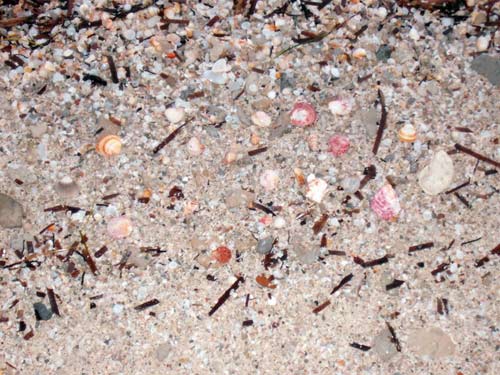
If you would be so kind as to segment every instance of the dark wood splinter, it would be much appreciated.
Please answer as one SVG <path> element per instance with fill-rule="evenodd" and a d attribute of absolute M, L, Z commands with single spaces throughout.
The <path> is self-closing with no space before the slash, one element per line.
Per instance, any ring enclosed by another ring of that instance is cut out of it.
<path fill-rule="evenodd" d="M 231 292 L 238 289 L 240 284 L 244 282 L 244 278 L 242 276 L 238 276 L 236 281 L 226 290 L 211 309 L 207 315 L 212 316 L 229 298 L 231 294 Z"/>
<path fill-rule="evenodd" d="M 183 127 L 186 126 L 187 122 L 185 122 L 185 123 L 176 128 L 172 133 L 171 133 L 159 144 L 154 148 L 153 153 L 154 154 L 156 154 L 174 139 L 178 134 Z"/>
<path fill-rule="evenodd" d="M 387 112 L 385 102 L 385 98 L 381 90 L 379 88 L 378 93 L 378 97 L 380 102 L 381 108 L 381 116 L 379 124 L 377 131 L 376 138 L 373 147 L 372 152 L 376 155 L 378 151 L 386 125 L 387 121 Z"/>
<path fill-rule="evenodd" d="M 134 310 L 138 311 L 142 311 L 146 309 L 156 305 L 160 303 L 161 302 L 157 299 L 155 298 L 151 300 L 150 300 L 139 305 L 134 307 Z"/>

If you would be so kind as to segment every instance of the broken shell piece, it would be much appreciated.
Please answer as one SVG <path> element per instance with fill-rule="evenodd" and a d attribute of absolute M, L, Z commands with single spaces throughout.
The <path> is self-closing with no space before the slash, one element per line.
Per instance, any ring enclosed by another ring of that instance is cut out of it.
<path fill-rule="evenodd" d="M 79 192 L 79 186 L 73 181 L 71 177 L 67 176 L 66 176 L 60 180 L 55 186 L 55 189 L 58 194 L 65 198 L 70 198 L 76 196 Z"/>
<path fill-rule="evenodd" d="M 100 154 L 106 156 L 112 156 L 117 155 L 121 152 L 122 144 L 121 140 L 118 136 L 114 135 L 105 135 L 98 140 L 96 147 L 96 151 Z"/>
<path fill-rule="evenodd" d="M 367 55 L 367 53 L 365 49 L 361 48 L 357 48 L 352 52 L 352 56 L 356 59 L 362 59 L 366 57 Z"/>
<path fill-rule="evenodd" d="M 271 121 L 272 121 L 271 117 L 264 112 L 262 111 L 257 111 L 251 116 L 252 122 L 256 125 L 260 127 L 268 127 L 271 125 Z"/>
<path fill-rule="evenodd" d="M 345 136 L 341 135 L 334 135 L 329 139 L 328 144 L 328 150 L 332 155 L 336 156 L 340 156 L 346 153 L 350 147 L 350 143 L 349 139 Z"/>
<path fill-rule="evenodd" d="M 230 164 L 237 160 L 237 153 L 233 151 L 228 151 L 225 155 L 223 161 L 224 164 Z"/>
<path fill-rule="evenodd" d="M 204 151 L 205 147 L 200 141 L 198 138 L 193 136 L 188 142 L 187 145 L 188 153 L 192 156 L 197 156 L 201 155 Z"/>
<path fill-rule="evenodd" d="M 423 168 L 418 175 L 418 182 L 420 186 L 427 194 L 436 195 L 444 191 L 449 187 L 453 180 L 454 170 L 453 160 L 451 158 L 445 151 L 441 150 L 433 156 L 433 157 L 429 165 Z"/>
<path fill-rule="evenodd" d="M 131 234 L 132 228 L 132 224 L 129 218 L 125 216 L 117 217 L 110 220 L 107 227 L 108 234 L 115 239 L 121 239 L 127 237 Z"/>
<path fill-rule="evenodd" d="M 306 180 L 303 174 L 303 171 L 299 168 L 294 168 L 294 172 L 296 180 L 299 186 L 301 186 L 305 184 L 306 182 Z"/>
<path fill-rule="evenodd" d="M 319 178 L 316 178 L 314 174 L 312 174 L 307 177 L 307 181 L 308 185 L 307 186 L 306 197 L 311 200 L 317 203 L 321 202 L 326 193 L 328 188 L 328 184 L 323 180 Z"/>
<path fill-rule="evenodd" d="M 384 220 L 392 220 L 396 219 L 401 209 L 398 197 L 395 191 L 390 184 L 386 184 L 376 193 L 371 202 L 370 205 L 372 209 L 378 216 Z"/>
<path fill-rule="evenodd" d="M 165 115 L 168 121 L 174 124 L 177 123 L 181 122 L 185 117 L 185 112 L 183 108 L 174 107 L 170 107 L 165 111 Z"/>
<path fill-rule="evenodd" d="M 311 126 L 317 119 L 317 114 L 314 108 L 311 104 L 304 102 L 297 102 L 292 109 L 290 116 L 290 121 L 292 125 L 304 127 Z"/>
<path fill-rule="evenodd" d="M 219 264 L 227 264 L 230 260 L 232 256 L 231 250 L 228 248 L 224 246 L 220 246 L 214 250 L 211 254 L 211 257 L 216 260 Z"/>
<path fill-rule="evenodd" d="M 216 61 L 212 67 L 212 69 L 204 72 L 203 77 L 216 84 L 224 84 L 228 81 L 228 76 L 227 72 L 231 71 L 231 66 L 227 64 L 226 59 L 220 59 Z"/>
<path fill-rule="evenodd" d="M 353 105 L 351 100 L 343 98 L 335 98 L 328 103 L 328 107 L 331 113 L 335 115 L 337 115 L 344 116 L 348 114 L 352 111 Z"/>
<path fill-rule="evenodd" d="M 251 144 L 256 146 L 257 145 L 260 143 L 260 138 L 258 134 L 254 133 L 252 133 L 250 138 L 250 142 Z"/>
<path fill-rule="evenodd" d="M 416 129 L 410 124 L 405 124 L 398 132 L 398 136 L 400 141 L 405 142 L 413 142 L 416 140 L 417 136 Z"/>
<path fill-rule="evenodd" d="M 317 134 L 311 134 L 307 139 L 307 143 L 311 151 L 317 151 L 319 148 L 319 139 Z"/>
<path fill-rule="evenodd" d="M 265 170 L 261 175 L 259 180 L 261 185 L 262 186 L 263 186 L 266 191 L 271 191 L 277 188 L 277 187 L 279 183 L 279 175 L 277 171 L 273 170 Z"/>

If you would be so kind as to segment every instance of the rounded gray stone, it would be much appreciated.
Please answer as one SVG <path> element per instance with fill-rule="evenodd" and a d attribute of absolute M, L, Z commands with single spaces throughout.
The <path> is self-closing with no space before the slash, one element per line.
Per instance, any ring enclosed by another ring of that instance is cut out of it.
<path fill-rule="evenodd" d="M 21 204 L 12 198 L 4 194 L 0 194 L 0 226 L 6 228 L 16 228 L 22 226 L 23 213 L 23 209 Z"/>
<path fill-rule="evenodd" d="M 266 238 L 259 240 L 256 246 L 256 251 L 260 254 L 264 255 L 269 253 L 272 249 L 274 241 L 274 237 L 266 237 Z"/>

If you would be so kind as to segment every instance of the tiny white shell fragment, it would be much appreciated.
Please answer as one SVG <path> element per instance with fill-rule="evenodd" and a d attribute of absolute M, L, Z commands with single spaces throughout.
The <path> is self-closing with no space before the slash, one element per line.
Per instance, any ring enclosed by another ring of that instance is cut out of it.
<path fill-rule="evenodd" d="M 418 182 L 420 186 L 427 194 L 436 195 L 444 191 L 449 187 L 453 180 L 454 170 L 453 160 L 451 158 L 445 151 L 441 150 L 432 157 L 430 164 L 423 168 L 418 175 Z"/>
<path fill-rule="evenodd" d="M 327 192 L 328 186 L 327 182 L 319 178 L 316 178 L 314 174 L 310 174 L 307 178 L 308 185 L 307 186 L 306 197 L 311 200 L 317 203 L 320 203 Z"/>
<path fill-rule="evenodd" d="M 261 174 L 259 182 L 263 188 L 267 191 L 271 191 L 277 188 L 280 178 L 279 180 L 279 175 L 277 171 L 273 170 L 266 170 Z"/>
<path fill-rule="evenodd" d="M 258 126 L 261 127 L 269 127 L 271 124 L 272 120 L 270 116 L 264 112 L 262 111 L 258 111 L 253 114 L 251 118 L 253 123 Z"/>
<path fill-rule="evenodd" d="M 187 145 L 188 153 L 192 156 L 197 156 L 201 155 L 204 151 L 205 147 L 200 141 L 197 137 L 193 136 L 188 142 Z"/>
<path fill-rule="evenodd" d="M 165 115 L 168 121 L 174 124 L 177 123 L 181 122 L 185 117 L 185 112 L 183 108 L 174 107 L 170 107 L 165 111 Z"/>
<path fill-rule="evenodd" d="M 331 113 L 335 115 L 338 115 L 343 116 L 349 114 L 351 111 L 353 106 L 351 100 L 350 100 L 343 98 L 335 98 L 328 103 L 328 107 Z"/>

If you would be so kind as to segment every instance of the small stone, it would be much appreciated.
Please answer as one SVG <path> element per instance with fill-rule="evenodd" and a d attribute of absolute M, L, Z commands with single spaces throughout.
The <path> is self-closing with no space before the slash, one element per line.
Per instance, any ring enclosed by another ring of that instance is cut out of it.
<path fill-rule="evenodd" d="M 170 107 L 165 111 L 165 115 L 168 121 L 174 124 L 181 122 L 185 117 L 185 112 L 183 108 L 175 107 Z"/>
<path fill-rule="evenodd" d="M 275 228 L 280 229 L 285 227 L 286 225 L 286 221 L 283 217 L 279 216 L 278 216 L 274 218 L 273 224 Z"/>
<path fill-rule="evenodd" d="M 481 54 L 473 59 L 471 65 L 471 69 L 483 76 L 494 86 L 500 86 L 500 58 L 491 56 L 486 54 Z"/>
<path fill-rule="evenodd" d="M 163 361 L 167 359 L 172 349 L 172 346 L 168 343 L 163 343 L 159 345 L 156 350 L 156 357 L 159 361 Z"/>
<path fill-rule="evenodd" d="M 261 127 L 269 127 L 271 124 L 272 120 L 270 116 L 264 112 L 262 111 L 258 111 L 253 114 L 251 118 L 253 123 L 258 126 Z"/>
<path fill-rule="evenodd" d="M 414 350 L 417 355 L 426 356 L 433 358 L 440 358 L 453 355 L 455 351 L 455 345 L 450 336 L 439 328 L 435 327 L 429 327 L 431 328 L 419 329 L 417 330 L 410 335 L 408 339 L 408 345 Z"/>
<path fill-rule="evenodd" d="M 307 181 L 308 185 L 307 186 L 306 197 L 311 200 L 317 203 L 321 202 L 326 193 L 328 188 L 328 184 L 324 180 L 317 178 L 312 174 L 307 177 Z"/>
<path fill-rule="evenodd" d="M 345 177 L 347 178 L 342 179 L 340 183 L 340 184 L 346 193 L 352 193 L 356 192 L 359 188 L 360 186 L 360 182 L 359 178 L 349 177 Z"/>
<path fill-rule="evenodd" d="M 272 237 L 266 237 L 266 238 L 259 240 L 256 247 L 256 251 L 260 254 L 264 255 L 267 254 L 272 250 L 274 242 L 274 238 Z"/>
<path fill-rule="evenodd" d="M 479 36 L 476 42 L 476 47 L 478 51 L 482 52 L 487 50 L 488 48 L 490 39 L 488 37 L 484 36 Z"/>
<path fill-rule="evenodd" d="M 112 308 L 113 314 L 117 315 L 121 315 L 123 311 L 124 307 L 122 304 L 114 304 Z"/>
<path fill-rule="evenodd" d="M 43 320 L 45 321 L 51 319 L 53 312 L 49 309 L 42 303 L 38 302 L 33 304 L 33 307 L 35 312 L 35 316 L 37 321 Z"/>
<path fill-rule="evenodd" d="M 397 349 L 392 340 L 392 336 L 388 328 L 384 328 L 382 331 L 377 334 L 373 340 L 372 346 L 372 350 L 379 356 L 382 361 L 388 361 L 394 357 L 398 353 Z"/>
<path fill-rule="evenodd" d="M 225 199 L 225 203 L 228 208 L 232 208 L 245 207 L 254 200 L 255 196 L 253 193 L 240 189 L 235 189 L 228 194 Z"/>
<path fill-rule="evenodd" d="M 423 168 L 419 173 L 418 178 L 418 182 L 420 186 L 427 194 L 436 195 L 444 191 L 449 187 L 453 180 L 454 170 L 453 162 L 450 156 L 446 152 L 441 150 L 434 155 L 429 165 Z"/>
<path fill-rule="evenodd" d="M 380 116 L 378 112 L 375 108 L 371 108 L 371 109 L 361 112 L 361 116 L 363 124 L 365 127 L 368 138 L 372 138 L 376 135 L 378 127 L 378 123 Z"/>
<path fill-rule="evenodd" d="M 23 213 L 23 209 L 21 204 L 12 198 L 4 194 L 0 194 L 0 226 L 6 228 L 16 228 L 22 226 Z"/>
<path fill-rule="evenodd" d="M 376 57 L 378 61 L 386 62 L 390 57 L 391 59 L 392 49 L 389 45 L 383 44 L 385 45 L 380 46 L 376 52 Z"/>
<path fill-rule="evenodd" d="M 274 190 L 278 187 L 279 181 L 280 181 L 278 172 L 274 170 L 265 170 L 261 175 L 259 181 L 262 187 L 268 192 Z"/>
<path fill-rule="evenodd" d="M 411 29 L 409 33 L 410 40 L 411 39 L 415 41 L 419 40 L 420 37 L 418 32 L 415 28 L 411 28 Z"/>

